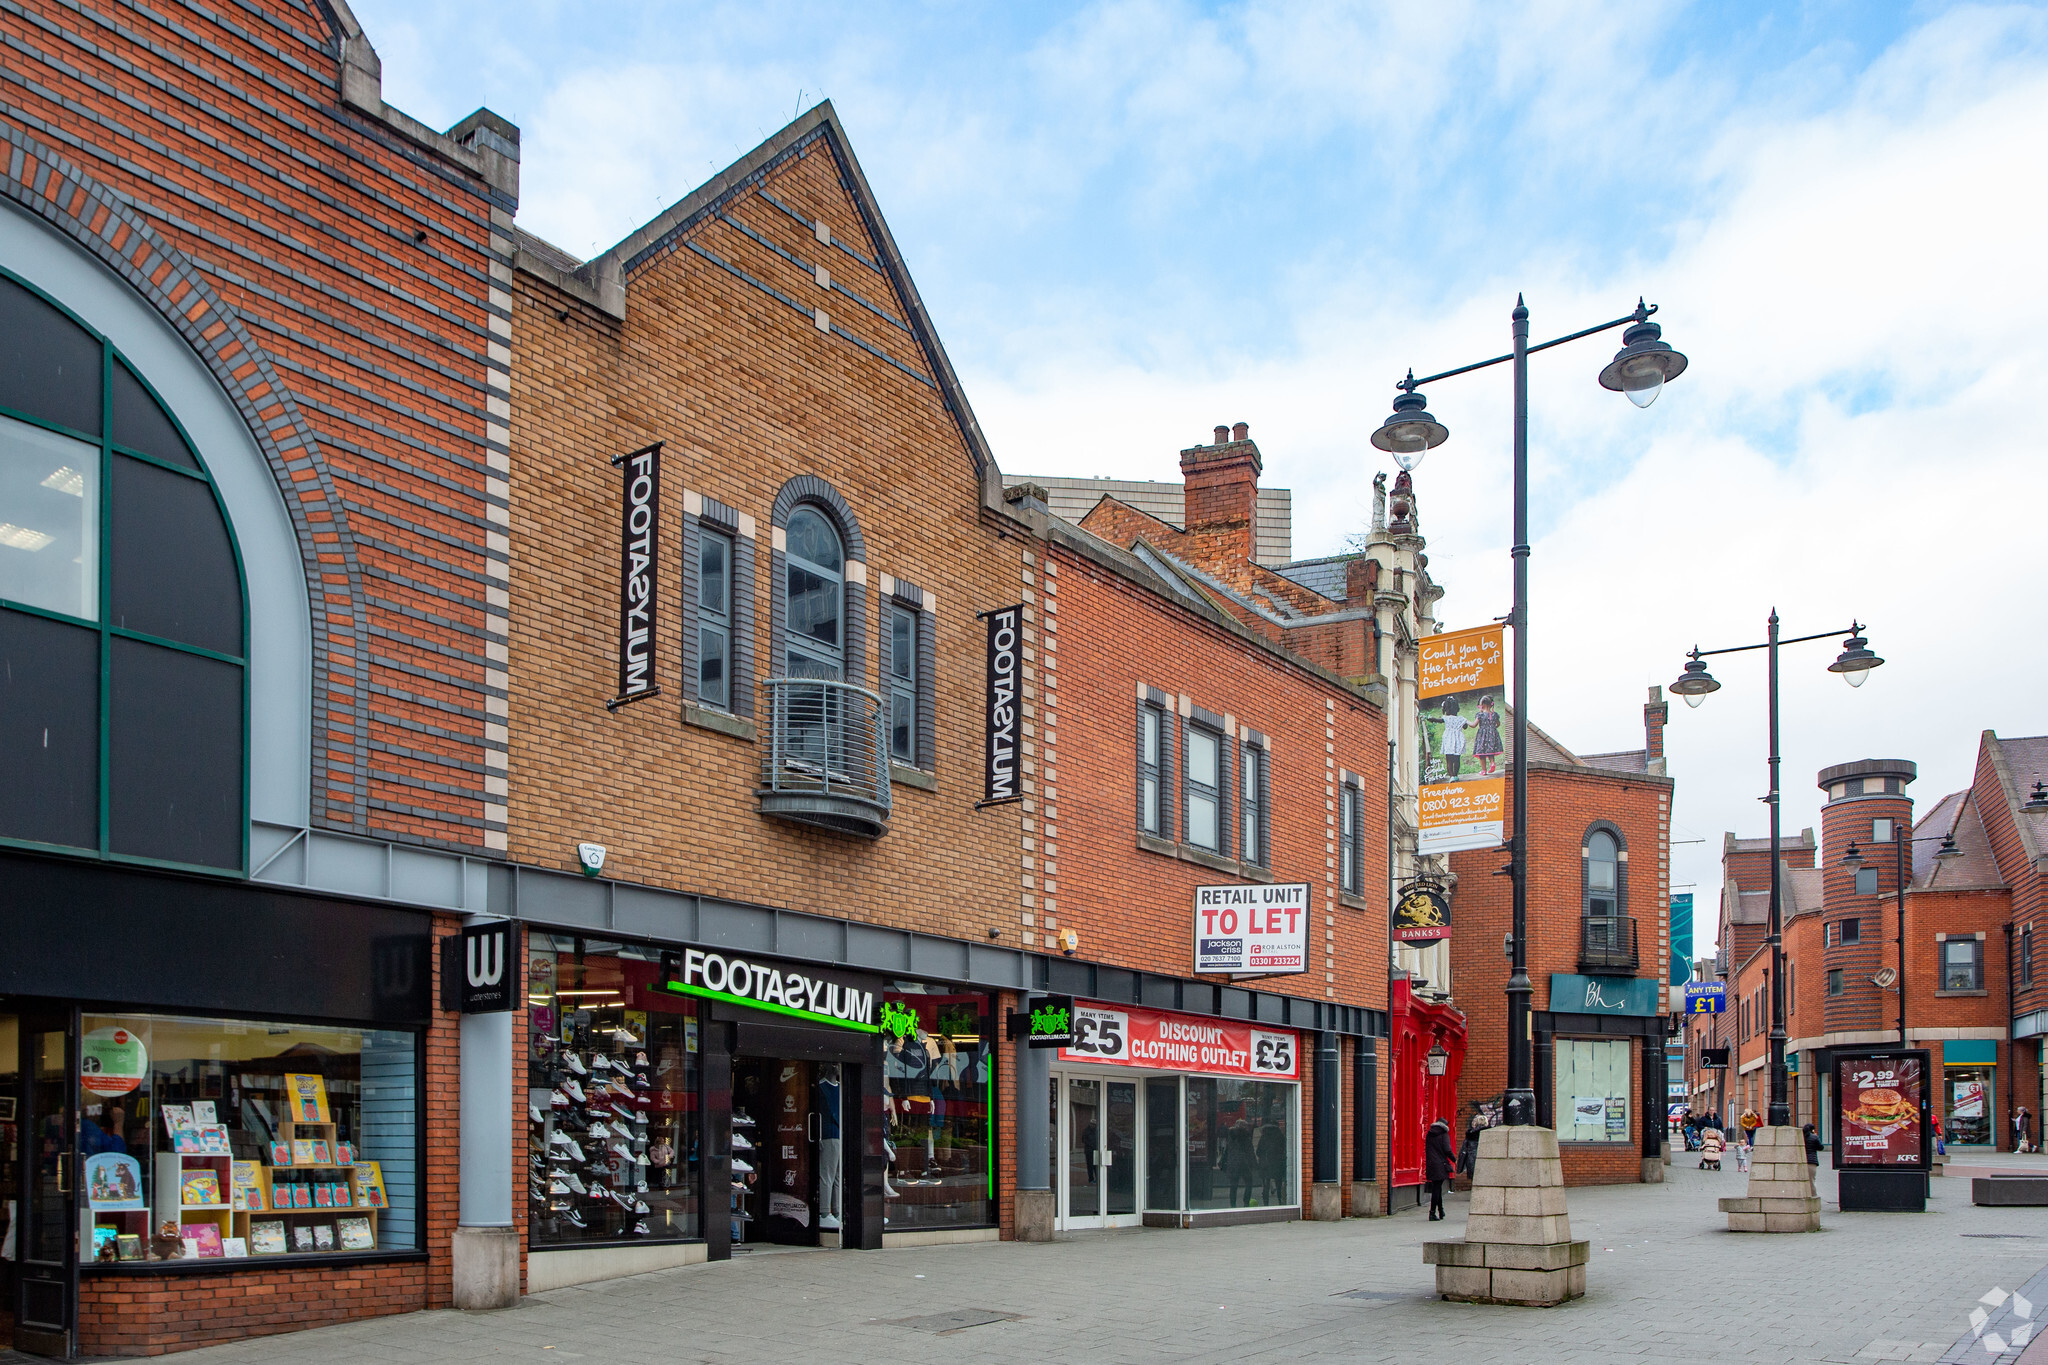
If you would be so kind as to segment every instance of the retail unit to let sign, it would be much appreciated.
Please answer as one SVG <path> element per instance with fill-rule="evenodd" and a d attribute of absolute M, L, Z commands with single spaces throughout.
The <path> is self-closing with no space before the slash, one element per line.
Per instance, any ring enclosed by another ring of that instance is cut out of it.
<path fill-rule="evenodd" d="M 1307 883 L 1198 886 L 1193 897 L 1195 972 L 1244 974 L 1299 973 L 1307 971 L 1311 889 Z"/>
<path fill-rule="evenodd" d="M 1074 1010 L 1074 1041 L 1058 1053 L 1062 1060 L 1080 1063 L 1105 1063 L 1153 1069 L 1272 1079 L 1292 1079 L 1298 1076 L 1298 1035 L 1292 1031 L 1267 1029 L 1245 1022 L 1191 1016 L 1131 1007 L 1077 1005 Z"/>
<path fill-rule="evenodd" d="M 1835 1167 L 1925 1168 L 1927 1164 L 1930 1053 L 1925 1049 L 1835 1053 Z"/>
<path fill-rule="evenodd" d="M 1427 854 L 1491 847 L 1503 840 L 1505 776 L 1510 767 L 1512 731 L 1503 694 L 1503 626 L 1489 626 L 1427 637 L 1419 642 L 1417 693 L 1420 764 L 1418 853 Z"/>
<path fill-rule="evenodd" d="M 1725 1012 L 1726 996 L 1726 982 L 1688 982 L 1684 986 L 1686 1012 L 1690 1014 L 1720 1014 Z"/>

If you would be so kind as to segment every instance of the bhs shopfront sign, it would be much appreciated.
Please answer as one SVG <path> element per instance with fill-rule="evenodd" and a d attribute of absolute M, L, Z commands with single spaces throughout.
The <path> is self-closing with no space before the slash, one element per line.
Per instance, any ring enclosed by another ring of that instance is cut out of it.
<path fill-rule="evenodd" d="M 1115 1064 L 1150 1069 L 1250 1077 L 1292 1079 L 1298 1075 L 1298 1035 L 1291 1031 L 1263 1029 L 1248 1023 L 1132 1008 L 1113 1008 L 1083 1005 L 1074 1007 L 1073 1042 L 1058 1053 L 1065 1061 Z"/>
<path fill-rule="evenodd" d="M 664 978 L 660 988 L 675 993 L 723 1001 L 816 1023 L 874 1033 L 882 1030 L 876 1014 L 876 992 L 799 970 L 691 948 L 681 953 L 664 954 Z"/>
<path fill-rule="evenodd" d="M 1195 972 L 1244 974 L 1297 973 L 1306 972 L 1310 904 L 1308 883 L 1197 887 L 1194 902 Z"/>
<path fill-rule="evenodd" d="M 1553 973 L 1550 978 L 1550 1011 L 1560 1013 L 1656 1016 L 1664 1013 L 1663 987 L 1655 978 L 1594 977 L 1571 974 Z"/>

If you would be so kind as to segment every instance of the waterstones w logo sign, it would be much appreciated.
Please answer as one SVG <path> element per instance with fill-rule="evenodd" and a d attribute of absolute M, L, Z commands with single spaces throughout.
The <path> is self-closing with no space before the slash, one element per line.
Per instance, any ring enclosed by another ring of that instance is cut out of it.
<path fill-rule="evenodd" d="M 520 951 L 519 926 L 508 920 L 466 926 L 460 934 L 442 940 L 442 1008 L 465 1013 L 503 1012 L 516 1008 L 515 989 Z"/>
<path fill-rule="evenodd" d="M 612 460 L 623 471 L 621 535 L 618 695 L 606 703 L 609 710 L 659 693 L 654 671 L 661 442 Z"/>
<path fill-rule="evenodd" d="M 985 792 L 979 807 L 1022 799 L 1017 765 L 1022 604 L 981 613 L 987 631 Z"/>

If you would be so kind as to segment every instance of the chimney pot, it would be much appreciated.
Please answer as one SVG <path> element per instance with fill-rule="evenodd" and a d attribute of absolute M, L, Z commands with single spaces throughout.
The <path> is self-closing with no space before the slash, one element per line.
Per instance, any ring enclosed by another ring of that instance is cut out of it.
<path fill-rule="evenodd" d="M 1214 429 L 1214 445 L 1223 445 L 1228 441 L 1229 429 L 1223 425 L 1217 425 Z"/>
<path fill-rule="evenodd" d="M 1244 422 L 1237 422 L 1231 430 L 1231 439 L 1235 441 L 1242 441 L 1248 439 L 1248 424 Z"/>

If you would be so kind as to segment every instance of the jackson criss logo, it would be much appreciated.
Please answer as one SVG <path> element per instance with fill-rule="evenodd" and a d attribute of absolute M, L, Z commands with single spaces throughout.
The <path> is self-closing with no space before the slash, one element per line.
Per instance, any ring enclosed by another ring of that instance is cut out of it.
<path fill-rule="evenodd" d="M 1978 1304 L 1969 1315 L 1973 1336 L 1988 1354 L 1994 1357 L 2025 1346 L 2033 1338 L 2036 1327 L 2033 1303 L 2017 1292 L 2009 1293 L 1998 1286 L 1979 1297 Z M 2002 1317 L 2003 1331 L 1989 1330 L 1992 1322 Z"/>
<path fill-rule="evenodd" d="M 621 529 L 619 661 L 618 695 L 606 704 L 609 709 L 659 693 L 653 671 L 656 612 L 655 566 L 658 549 L 660 460 L 662 442 L 614 459 L 612 463 L 623 470 Z"/>

